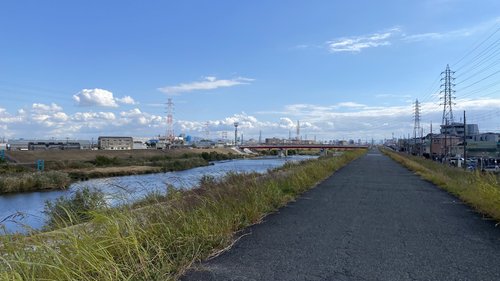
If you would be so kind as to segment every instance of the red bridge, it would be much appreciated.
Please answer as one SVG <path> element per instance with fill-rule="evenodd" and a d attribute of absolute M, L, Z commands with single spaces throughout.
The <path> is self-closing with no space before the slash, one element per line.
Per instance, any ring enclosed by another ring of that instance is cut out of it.
<path fill-rule="evenodd" d="M 340 145 L 318 144 L 271 144 L 267 145 L 244 145 L 238 146 L 243 149 L 245 148 L 252 149 L 278 149 L 282 150 L 295 149 L 327 149 L 346 150 L 361 149 L 365 149 L 369 147 L 366 145 Z"/>

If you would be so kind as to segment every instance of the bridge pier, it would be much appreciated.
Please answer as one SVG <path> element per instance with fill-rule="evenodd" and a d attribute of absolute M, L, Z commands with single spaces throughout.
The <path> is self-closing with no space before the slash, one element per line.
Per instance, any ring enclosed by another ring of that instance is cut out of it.
<path fill-rule="evenodd" d="M 280 148 L 278 154 L 279 157 L 288 157 L 288 149 L 286 149 Z"/>

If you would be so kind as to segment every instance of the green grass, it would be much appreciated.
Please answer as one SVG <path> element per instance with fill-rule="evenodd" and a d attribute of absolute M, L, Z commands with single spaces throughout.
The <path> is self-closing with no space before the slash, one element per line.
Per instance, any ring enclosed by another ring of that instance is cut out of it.
<path fill-rule="evenodd" d="M 174 280 L 192 264 L 200 261 L 228 247 L 235 239 L 235 233 L 248 226 L 260 222 L 265 215 L 283 206 L 330 175 L 336 170 L 365 153 L 365 151 L 350 151 L 339 157 L 322 158 L 294 164 L 289 164 L 282 168 L 273 170 L 264 175 L 254 174 L 230 174 L 220 181 L 206 176 L 200 183 L 200 187 L 190 190 L 182 191 L 169 188 L 167 195 L 155 194 L 131 206 L 103 211 L 89 211 L 90 221 L 84 224 L 63 228 L 50 232 L 34 234 L 29 237 L 14 235 L 0 237 L 0 280 Z"/>
<path fill-rule="evenodd" d="M 0 194 L 6 193 L 23 192 L 36 190 L 55 189 L 63 189 L 68 187 L 71 182 L 71 180 L 67 173 L 56 171 L 48 171 L 43 173 L 37 172 L 22 172 L 8 175 L 10 174 L 0 176 Z"/>
<path fill-rule="evenodd" d="M 500 176 L 488 173 L 475 172 L 465 171 L 461 169 L 447 166 L 440 163 L 429 160 L 423 158 L 395 152 L 384 149 L 383 152 L 399 163 L 412 170 L 425 179 L 435 184 L 441 188 L 453 194 L 480 212 L 500 222 Z"/>

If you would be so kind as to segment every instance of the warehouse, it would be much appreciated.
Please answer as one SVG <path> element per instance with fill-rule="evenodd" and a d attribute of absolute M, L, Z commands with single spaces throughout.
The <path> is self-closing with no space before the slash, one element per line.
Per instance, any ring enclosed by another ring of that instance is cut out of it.
<path fill-rule="evenodd" d="M 102 150 L 132 150 L 133 148 L 133 139 L 132 137 L 110 136 L 100 136 L 98 139 L 98 148 Z"/>

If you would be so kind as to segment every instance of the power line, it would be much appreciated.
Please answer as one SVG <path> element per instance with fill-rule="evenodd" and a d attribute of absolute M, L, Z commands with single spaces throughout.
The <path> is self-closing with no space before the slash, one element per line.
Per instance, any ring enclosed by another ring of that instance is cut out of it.
<path fill-rule="evenodd" d="M 460 91 L 471 87 L 491 77 L 499 73 L 500 73 L 500 70 L 497 71 L 477 81 L 470 84 L 459 89 L 458 90 Z"/>
<path fill-rule="evenodd" d="M 463 56 L 456 62 L 451 65 L 454 67 L 455 67 L 468 56 L 474 52 L 476 50 L 483 44 L 496 34 L 496 33 L 500 31 L 500 28 L 497 28 L 496 26 L 497 22 L 496 21 L 493 25 L 494 31 L 482 41 L 478 44 L 471 50 L 468 52 Z"/>
<path fill-rule="evenodd" d="M 487 70 L 491 69 L 493 67 L 498 65 L 499 62 L 500 64 L 500 59 L 499 59 L 495 61 L 494 61 L 490 64 L 484 68 L 478 71 L 464 79 L 461 79 L 460 82 L 455 83 L 458 85 L 461 84 L 466 81 L 486 71 Z M 460 76 L 458 76 L 457 78 L 458 80 Z"/>

